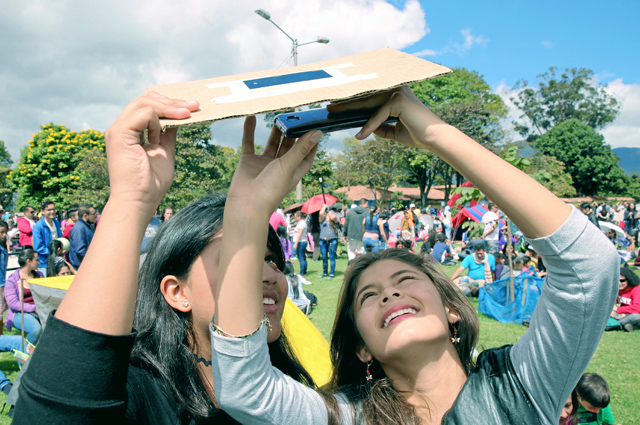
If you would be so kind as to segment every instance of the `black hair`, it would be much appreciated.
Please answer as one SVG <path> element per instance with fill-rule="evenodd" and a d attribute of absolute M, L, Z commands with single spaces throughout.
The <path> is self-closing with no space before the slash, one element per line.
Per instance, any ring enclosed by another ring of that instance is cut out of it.
<path fill-rule="evenodd" d="M 620 269 L 620 275 L 626 278 L 627 279 L 627 283 L 629 287 L 635 287 L 639 285 L 640 283 L 640 279 L 631 269 L 627 267 L 624 267 Z"/>
<path fill-rule="evenodd" d="M 160 220 L 164 222 L 165 220 L 164 216 L 165 216 L 166 211 L 169 209 L 173 211 L 175 216 L 175 209 L 173 207 L 169 206 L 168 206 L 163 209 L 161 214 L 160 216 Z"/>
<path fill-rule="evenodd" d="M 400 238 L 402 239 L 398 239 L 395 246 L 398 249 L 400 249 L 400 245 L 408 250 L 410 250 L 412 246 L 412 243 L 408 240 L 404 239 Z"/>
<path fill-rule="evenodd" d="M 25 249 L 23 249 L 18 255 L 18 263 L 20 267 L 24 267 L 26 264 L 27 260 L 33 260 L 34 256 L 36 253 L 33 249 L 29 248 Z"/>
<path fill-rule="evenodd" d="M 286 261 L 285 266 L 283 272 L 286 278 L 289 285 L 292 289 L 295 298 L 298 298 L 299 294 L 299 282 L 293 265 L 290 261 Z"/>
<path fill-rule="evenodd" d="M 477 244 L 475 244 L 473 248 L 475 253 L 481 250 L 485 250 L 485 248 L 483 244 L 479 243 Z"/>
<path fill-rule="evenodd" d="M 78 218 L 82 219 L 85 214 L 90 214 L 90 209 L 94 207 L 93 206 L 89 204 L 80 204 L 78 208 Z"/>
<path fill-rule="evenodd" d="M 208 379 L 198 365 L 198 351 L 191 315 L 174 309 L 167 303 L 160 290 L 160 283 L 165 276 L 172 275 L 178 278 L 186 278 L 190 273 L 193 263 L 207 245 L 221 233 L 226 194 L 212 194 L 185 207 L 162 226 L 152 241 L 140 273 L 134 325 L 138 332 L 132 352 L 132 362 L 156 376 L 164 390 L 176 403 L 180 410 L 181 423 L 186 423 L 188 418 L 208 418 L 217 410 L 207 393 Z M 306 385 L 314 387 L 314 382 L 298 361 L 289 344 L 284 329 L 276 342 L 268 344 L 272 364 L 290 377 Z M 275 262 L 279 270 L 284 270 L 284 253 L 274 229 L 269 226 L 267 246 L 276 258 Z M 145 404 L 144 394 L 145 388 L 139 388 L 140 396 L 134 402 Z"/>
<path fill-rule="evenodd" d="M 439 242 L 444 242 L 446 239 L 446 235 L 442 233 L 441 233 L 437 235 L 437 238 Z"/>
<path fill-rule="evenodd" d="M 48 245 L 49 253 L 47 260 L 47 276 L 51 277 L 52 276 L 56 276 L 57 274 L 55 269 L 56 265 L 56 261 L 57 253 L 58 248 L 63 248 L 62 242 L 57 239 L 52 239 Z"/>
<path fill-rule="evenodd" d="M 587 209 L 591 208 L 591 204 L 588 202 L 582 202 L 584 203 L 580 204 L 580 208 L 583 209 Z"/>
<path fill-rule="evenodd" d="M 35 208 L 30 205 L 27 205 L 23 207 L 22 212 L 25 213 L 30 209 L 33 209 L 35 212 Z"/>
<path fill-rule="evenodd" d="M 41 210 L 45 210 L 46 207 L 52 204 L 56 205 L 55 204 L 55 202 L 49 199 L 45 199 L 41 204 Z"/>
<path fill-rule="evenodd" d="M 578 396 L 593 406 L 599 408 L 604 408 L 608 406 L 610 401 L 610 394 L 608 385 L 605 379 L 600 375 L 593 373 L 584 373 L 577 384 L 576 389 Z"/>
<path fill-rule="evenodd" d="M 529 264 L 531 261 L 531 257 L 527 255 L 524 255 L 522 258 L 524 264 L 530 265 Z"/>
<path fill-rule="evenodd" d="M 55 263 L 53 271 L 53 274 L 49 274 L 49 269 L 47 272 L 47 276 L 50 277 L 54 276 L 58 276 L 63 267 L 68 267 L 68 265 L 63 261 L 59 261 Z"/>
<path fill-rule="evenodd" d="M 512 261 L 514 267 L 514 269 L 516 265 L 520 265 L 520 266 L 524 263 L 522 258 L 518 256 L 517 256 L 513 258 Z"/>

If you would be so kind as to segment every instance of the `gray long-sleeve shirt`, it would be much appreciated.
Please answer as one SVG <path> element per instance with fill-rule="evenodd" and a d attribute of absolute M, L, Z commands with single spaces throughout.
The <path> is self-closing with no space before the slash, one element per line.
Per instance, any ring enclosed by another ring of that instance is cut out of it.
<path fill-rule="evenodd" d="M 598 344 L 617 294 L 619 271 L 618 254 L 604 235 L 581 213 L 574 208 L 568 220 L 552 235 L 529 241 L 543 258 L 548 272 L 543 286 L 542 295 L 532 317 L 530 328 L 511 350 L 511 359 L 518 378 L 532 401 L 543 423 L 556 425 L 563 406 L 589 362 Z M 213 374 L 216 398 L 221 408 L 243 424 L 326 424 L 328 420 L 325 402 L 318 393 L 286 376 L 271 366 L 266 339 L 267 332 L 265 326 L 250 338 L 240 339 L 225 338 L 212 332 Z M 352 423 L 351 407 L 345 397 L 338 395 L 338 401 L 344 424 Z"/>

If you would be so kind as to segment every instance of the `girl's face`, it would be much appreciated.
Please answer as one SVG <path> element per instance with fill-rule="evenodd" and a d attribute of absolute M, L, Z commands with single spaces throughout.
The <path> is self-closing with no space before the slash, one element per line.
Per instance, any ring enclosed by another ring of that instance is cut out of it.
<path fill-rule="evenodd" d="M 29 260 L 27 260 L 25 266 L 29 272 L 31 272 L 37 270 L 39 265 L 38 255 L 34 254 L 33 258 Z"/>
<path fill-rule="evenodd" d="M 429 277 L 415 267 L 400 261 L 387 259 L 376 262 L 367 268 L 360 276 L 355 292 L 353 308 L 356 325 L 366 348 L 365 354 L 358 353 L 361 361 L 368 361 L 367 352 L 383 364 L 387 364 L 396 357 L 405 354 L 408 347 L 416 344 L 429 346 L 451 344 L 450 337 L 449 324 L 458 321 L 459 317 L 444 306 L 440 294 Z"/>
<path fill-rule="evenodd" d="M 562 410 L 560 419 L 559 424 L 560 425 L 565 425 L 567 421 L 573 410 L 573 408 L 572 399 L 570 395 Z"/>
<path fill-rule="evenodd" d="M 221 238 L 217 237 L 209 243 L 196 259 L 187 278 L 187 284 L 184 289 L 185 295 L 191 306 L 195 332 L 200 331 L 204 340 L 209 341 L 208 327 L 215 310 L 215 294 L 220 256 Z M 281 330 L 281 320 L 288 292 L 288 285 L 284 274 L 278 270 L 275 264 L 275 258 L 270 251 L 266 249 L 262 277 L 263 299 L 263 308 L 272 325 L 272 330 L 268 335 L 268 342 L 273 342 L 279 338 Z"/>
<path fill-rule="evenodd" d="M 173 217 L 174 213 L 172 209 L 171 208 L 167 208 L 164 212 L 163 219 L 164 217 L 164 221 L 167 221 Z"/>
<path fill-rule="evenodd" d="M 0 227 L 0 242 L 5 241 L 7 234 L 7 228 L 5 227 Z"/>
<path fill-rule="evenodd" d="M 58 276 L 67 276 L 71 275 L 71 272 L 69 268 L 65 265 L 60 270 L 58 274 Z"/>
<path fill-rule="evenodd" d="M 622 291 L 628 288 L 628 282 L 627 278 L 621 275 L 620 274 L 619 281 L 619 290 Z"/>

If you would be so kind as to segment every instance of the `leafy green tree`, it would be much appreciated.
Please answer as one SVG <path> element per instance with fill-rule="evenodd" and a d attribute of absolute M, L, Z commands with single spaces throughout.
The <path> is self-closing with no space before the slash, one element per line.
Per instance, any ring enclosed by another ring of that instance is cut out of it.
<path fill-rule="evenodd" d="M 455 68 L 452 73 L 441 77 L 412 84 L 411 88 L 419 99 L 432 109 L 434 113 L 446 122 L 460 130 L 489 149 L 496 151 L 495 145 L 504 139 L 505 133 L 500 124 L 500 119 L 506 117 L 508 110 L 500 96 L 492 92 L 491 88 L 477 72 L 468 70 L 464 68 Z M 445 185 L 446 199 L 448 199 L 454 178 L 460 183 L 461 177 L 448 164 L 428 153 L 414 151 L 406 163 L 409 168 L 410 182 L 418 183 L 421 191 L 422 205 L 426 205 L 428 190 L 438 180 Z"/>
<path fill-rule="evenodd" d="M 612 122 L 618 114 L 620 107 L 616 99 L 609 95 L 606 91 L 606 85 L 595 85 L 593 71 L 583 68 L 575 68 L 567 69 L 558 76 L 558 68 L 551 67 L 549 71 L 537 76 L 539 80 L 537 87 L 530 86 L 528 81 L 524 80 L 518 81 L 513 89 L 517 91 L 517 96 L 511 99 L 522 113 L 520 121 L 514 123 L 515 130 L 530 141 L 544 134 L 552 128 L 565 120 L 576 119 L 596 130 L 600 129 Z"/>
<path fill-rule="evenodd" d="M 180 127 L 177 137 L 176 148 L 175 179 L 161 205 L 170 205 L 176 208 L 181 208 L 197 199 L 215 191 L 227 191 L 240 155 L 235 150 L 210 143 L 212 136 L 209 124 L 198 124 Z"/>
<path fill-rule="evenodd" d="M 628 179 L 618 164 L 618 158 L 604 142 L 604 137 L 595 132 L 593 128 L 577 119 L 569 119 L 558 124 L 535 140 L 534 148 L 541 154 L 552 156 L 565 164 L 567 173 L 573 178 L 575 190 L 581 195 L 615 194 L 622 193 L 628 183 Z"/>
<path fill-rule="evenodd" d="M 525 168 L 525 172 L 535 179 L 558 197 L 572 197 L 576 196 L 576 190 L 573 185 L 573 180 L 570 174 L 565 171 L 565 164 L 552 156 L 538 154 L 531 158 L 529 166 Z"/>
<path fill-rule="evenodd" d="M 12 161 L 10 155 L 5 146 L 4 142 L 0 140 L 0 204 L 6 208 L 7 205 L 11 203 L 13 195 L 13 191 L 10 186 L 8 178 L 9 174 L 11 170 Z"/>
<path fill-rule="evenodd" d="M 21 157 L 16 167 L 9 175 L 9 181 L 11 188 L 18 191 L 18 209 L 28 204 L 37 205 L 44 199 L 51 199 L 63 208 L 74 202 L 74 193 L 80 189 L 83 177 L 80 173 L 84 168 L 77 169 L 88 152 L 104 152 L 104 134 L 91 129 L 78 132 L 70 131 L 63 125 L 58 125 L 51 123 L 42 126 L 42 130 L 36 133 L 21 152 Z"/>

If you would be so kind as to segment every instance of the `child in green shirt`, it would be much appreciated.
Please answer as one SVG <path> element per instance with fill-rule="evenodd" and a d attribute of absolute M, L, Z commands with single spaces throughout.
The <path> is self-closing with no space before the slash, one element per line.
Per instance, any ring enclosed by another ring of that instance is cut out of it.
<path fill-rule="evenodd" d="M 591 425 L 614 424 L 615 420 L 609 406 L 610 399 L 609 388 L 605 379 L 599 375 L 591 373 L 585 373 L 578 382 L 576 389 L 578 396 L 578 416 L 580 425 Z"/>

